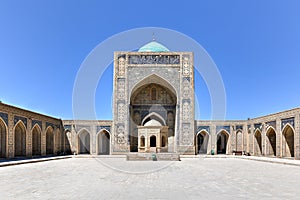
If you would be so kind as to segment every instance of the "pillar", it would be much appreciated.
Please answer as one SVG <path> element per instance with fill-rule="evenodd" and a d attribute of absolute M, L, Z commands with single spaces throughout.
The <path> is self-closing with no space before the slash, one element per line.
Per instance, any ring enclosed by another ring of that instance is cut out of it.
<path fill-rule="evenodd" d="M 236 150 L 236 134 L 235 125 L 230 125 L 230 129 L 228 141 L 229 145 L 228 144 L 227 154 L 232 154 L 232 151 L 235 150 Z"/>
<path fill-rule="evenodd" d="M 214 123 L 211 127 L 211 150 L 214 150 L 215 154 L 217 154 L 217 137 L 216 126 Z"/>
<path fill-rule="evenodd" d="M 10 113 L 8 113 L 8 123 L 7 128 L 8 126 L 7 134 L 8 132 L 8 136 L 7 139 L 8 137 L 7 150 L 8 150 L 7 153 L 7 158 L 14 158 L 15 154 L 14 156 L 14 131 L 13 133 L 14 129 L 14 115 Z"/>
<path fill-rule="evenodd" d="M 27 118 L 27 122 L 26 135 L 26 157 L 31 157 L 32 155 L 32 135 L 31 130 L 32 124 L 32 120 L 31 118 Z"/>
<path fill-rule="evenodd" d="M 276 157 L 282 157 L 282 140 L 281 125 L 281 120 L 278 118 L 276 118 Z"/>
<path fill-rule="evenodd" d="M 264 157 L 266 154 L 266 125 L 264 121 L 262 124 L 262 137 L 261 135 L 262 139 L 262 145 L 261 143 L 262 147 L 262 152 L 261 152 Z"/>
<path fill-rule="evenodd" d="M 295 126 L 294 143 L 294 153 L 295 159 L 300 159 L 300 113 L 297 113 L 295 117 L 295 121 L 294 122 Z"/>
<path fill-rule="evenodd" d="M 254 135 L 254 125 L 252 122 L 251 126 L 250 137 L 250 141 L 249 139 L 250 143 L 250 154 L 253 155 L 254 155 L 255 151 L 254 153 L 254 147 L 255 143 L 254 138 L 255 140 Z"/>

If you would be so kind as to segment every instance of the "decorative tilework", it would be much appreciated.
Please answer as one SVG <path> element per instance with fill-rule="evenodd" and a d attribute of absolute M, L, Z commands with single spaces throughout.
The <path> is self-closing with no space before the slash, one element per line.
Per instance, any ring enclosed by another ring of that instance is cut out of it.
<path fill-rule="evenodd" d="M 276 121 L 269 121 L 271 122 L 266 122 L 266 125 L 269 126 L 274 127 L 272 128 L 276 129 Z"/>
<path fill-rule="evenodd" d="M 42 122 L 38 120 L 32 120 L 32 126 L 33 128 L 35 124 L 38 124 L 42 130 Z"/>
<path fill-rule="evenodd" d="M 158 55 L 129 55 L 129 64 L 180 64 L 180 56 L 178 55 L 162 55 L 156 54 Z"/>
<path fill-rule="evenodd" d="M 220 130 L 224 129 L 225 130 L 230 134 L 230 126 L 216 126 L 216 130 L 217 134 Z"/>
<path fill-rule="evenodd" d="M 258 130 L 262 131 L 262 123 L 256 123 L 258 124 L 254 124 L 254 128 L 255 130 L 260 129 Z"/>
<path fill-rule="evenodd" d="M 111 131 L 111 127 L 109 126 L 97 126 L 97 134 L 100 130 L 105 129 L 110 132 Z"/>
<path fill-rule="evenodd" d="M 235 130 L 243 130 L 243 125 L 236 125 L 235 128 Z"/>
<path fill-rule="evenodd" d="M 6 124 L 7 126 L 8 124 L 8 115 L 9 114 L 0 112 L 0 116 Z"/>
<path fill-rule="evenodd" d="M 67 130 L 71 131 L 71 125 L 64 125 L 64 129 Z"/>
<path fill-rule="evenodd" d="M 14 116 L 14 124 L 15 126 L 20 119 L 24 124 L 27 129 L 27 118 L 19 116 Z"/>
<path fill-rule="evenodd" d="M 196 133 L 197 133 L 202 130 L 204 130 L 208 132 L 209 134 L 210 132 L 210 126 L 197 126 L 197 128 Z"/>
<path fill-rule="evenodd" d="M 49 125 L 50 126 L 54 129 L 55 128 L 53 123 L 47 122 L 46 123 L 46 129 Z"/>
<path fill-rule="evenodd" d="M 294 117 L 289 118 L 283 119 L 281 121 L 281 129 L 283 129 L 283 128 L 286 124 L 290 124 L 294 129 Z"/>

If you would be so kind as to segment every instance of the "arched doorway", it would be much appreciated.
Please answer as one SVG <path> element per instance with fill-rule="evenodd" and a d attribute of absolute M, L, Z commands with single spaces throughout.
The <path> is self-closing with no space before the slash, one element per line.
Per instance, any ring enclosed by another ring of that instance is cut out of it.
<path fill-rule="evenodd" d="M 156 136 L 150 136 L 150 147 L 156 147 Z"/>
<path fill-rule="evenodd" d="M 0 156 L 1 158 L 5 158 L 6 156 L 6 144 L 7 130 L 5 124 L 1 118 L 0 121 Z"/>
<path fill-rule="evenodd" d="M 19 121 L 15 127 L 14 134 L 14 143 L 15 157 L 22 156 L 26 156 L 26 130 L 25 125 L 21 122 Z"/>
<path fill-rule="evenodd" d="M 70 143 L 71 139 L 71 132 L 70 130 L 66 130 L 64 133 L 64 146 L 65 150 L 64 150 L 66 154 L 71 154 L 71 147 Z"/>
<path fill-rule="evenodd" d="M 141 147 L 145 147 L 145 137 L 143 136 L 141 136 L 140 141 L 140 145 Z"/>
<path fill-rule="evenodd" d="M 103 131 L 99 132 L 98 137 L 98 154 L 103 155 L 109 155 L 110 153 L 110 134 L 105 130 L 101 130 Z"/>
<path fill-rule="evenodd" d="M 271 156 L 276 156 L 276 135 L 275 130 L 271 127 L 267 130 L 266 137 L 267 135 L 266 140 L 266 155 Z"/>
<path fill-rule="evenodd" d="M 261 155 L 262 153 L 262 136 L 260 130 L 256 130 L 255 135 L 254 150 L 254 154 L 257 155 Z"/>
<path fill-rule="evenodd" d="M 35 156 L 41 155 L 41 130 L 39 126 L 37 125 L 36 124 L 32 130 L 32 155 Z"/>
<path fill-rule="evenodd" d="M 294 131 L 292 127 L 288 124 L 289 125 L 286 125 L 282 132 L 283 138 L 283 148 L 282 146 L 283 157 L 294 157 Z"/>
<path fill-rule="evenodd" d="M 79 138 L 79 154 L 90 154 L 90 135 L 88 131 L 84 130 L 83 130 L 81 131 L 80 132 L 78 136 Z"/>
<path fill-rule="evenodd" d="M 201 131 L 197 134 L 196 141 L 196 152 L 197 150 L 196 154 L 207 154 L 208 141 L 209 137 L 208 133 L 205 131 Z"/>
<path fill-rule="evenodd" d="M 225 154 L 229 153 L 227 151 L 228 148 L 227 147 L 229 135 L 226 131 L 222 130 L 217 136 L 217 154 Z"/>
<path fill-rule="evenodd" d="M 242 131 L 240 130 L 238 130 L 236 134 L 236 151 L 242 151 L 243 149 L 243 138 Z"/>
<path fill-rule="evenodd" d="M 47 155 L 51 155 L 54 154 L 54 133 L 53 133 L 54 131 L 52 127 L 48 127 L 46 133 L 46 153 Z"/>

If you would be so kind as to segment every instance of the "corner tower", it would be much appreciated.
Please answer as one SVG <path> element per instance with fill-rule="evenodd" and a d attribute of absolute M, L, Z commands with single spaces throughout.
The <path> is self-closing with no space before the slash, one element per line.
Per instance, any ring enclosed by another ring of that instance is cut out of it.
<path fill-rule="evenodd" d="M 138 52 L 114 52 L 114 84 L 113 107 L 113 125 L 112 154 L 118 154 L 132 152 L 174 152 L 182 154 L 194 154 L 194 77 L 193 56 L 193 52 L 172 52 L 167 48 L 156 41 L 152 41 L 139 49 Z"/>

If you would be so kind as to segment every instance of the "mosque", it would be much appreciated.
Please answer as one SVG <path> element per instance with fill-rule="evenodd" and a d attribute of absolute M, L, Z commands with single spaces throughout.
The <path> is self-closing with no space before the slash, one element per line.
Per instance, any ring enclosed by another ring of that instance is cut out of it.
<path fill-rule="evenodd" d="M 152 41 L 135 52 L 114 52 L 114 59 L 113 120 L 63 120 L 26 110 L 2 103 L 0 103 L 0 158 L 27 157 L 68 154 L 117 155 L 123 154 L 145 153 L 189 155 L 206 154 L 244 154 L 260 156 L 285 157 L 300 159 L 300 108 L 293 109 L 269 115 L 246 120 L 227 120 L 223 121 L 195 119 L 194 80 L 193 52 L 173 52 L 156 41 Z"/>

